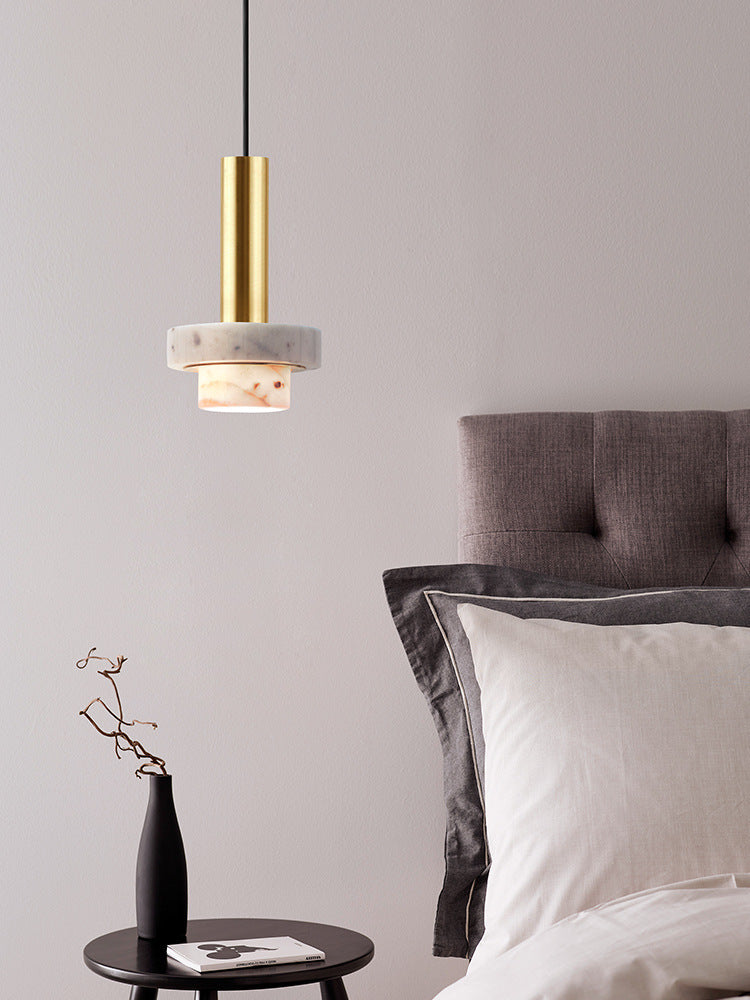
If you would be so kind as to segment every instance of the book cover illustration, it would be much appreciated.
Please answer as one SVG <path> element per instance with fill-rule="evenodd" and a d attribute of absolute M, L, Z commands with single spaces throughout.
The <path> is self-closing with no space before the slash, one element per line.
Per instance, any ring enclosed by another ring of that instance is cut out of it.
<path fill-rule="evenodd" d="M 319 949 L 307 945 L 291 937 L 279 937 L 235 940 L 220 942 L 192 942 L 167 946 L 167 956 L 193 970 L 201 973 L 247 967 L 325 960 L 325 953 Z"/>

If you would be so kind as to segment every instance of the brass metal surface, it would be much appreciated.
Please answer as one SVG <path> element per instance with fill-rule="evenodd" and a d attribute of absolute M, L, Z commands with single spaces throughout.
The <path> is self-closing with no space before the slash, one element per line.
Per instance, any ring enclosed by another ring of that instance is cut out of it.
<path fill-rule="evenodd" d="M 221 322 L 268 323 L 268 161 L 267 157 L 249 156 L 245 157 L 226 157 L 222 159 L 221 210 Z"/>

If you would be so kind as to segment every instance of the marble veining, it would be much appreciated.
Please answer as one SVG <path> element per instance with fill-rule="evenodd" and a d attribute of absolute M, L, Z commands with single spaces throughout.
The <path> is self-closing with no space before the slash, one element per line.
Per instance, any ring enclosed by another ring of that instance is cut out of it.
<path fill-rule="evenodd" d="M 221 364 L 217 365 L 202 365 L 197 368 L 199 379 L 199 407 L 208 410 L 244 412 L 261 410 L 276 411 L 288 409 L 290 404 L 290 392 L 291 370 L 289 366 L 265 364 Z"/>

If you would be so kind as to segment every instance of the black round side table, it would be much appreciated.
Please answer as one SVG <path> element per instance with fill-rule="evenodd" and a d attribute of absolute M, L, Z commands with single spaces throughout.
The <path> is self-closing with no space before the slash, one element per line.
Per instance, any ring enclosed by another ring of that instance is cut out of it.
<path fill-rule="evenodd" d="M 322 1000 L 348 1000 L 342 978 L 364 967 L 373 959 L 374 945 L 369 938 L 350 930 L 334 926 L 306 922 L 266 919 L 213 919 L 188 921 L 187 941 L 231 940 L 281 936 L 294 937 L 325 952 L 326 960 L 310 964 L 298 963 L 244 968 L 199 974 L 166 958 L 166 945 L 140 939 L 135 927 L 116 931 L 94 939 L 84 949 L 84 963 L 94 972 L 104 977 L 131 985 L 130 1000 L 156 1000 L 160 988 L 174 990 L 192 990 L 196 1000 L 218 1000 L 220 990 L 254 990 L 313 983 L 320 983 Z"/>

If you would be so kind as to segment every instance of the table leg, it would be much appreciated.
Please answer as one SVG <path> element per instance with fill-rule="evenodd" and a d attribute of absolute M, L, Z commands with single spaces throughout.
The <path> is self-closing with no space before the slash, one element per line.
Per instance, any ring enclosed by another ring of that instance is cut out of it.
<path fill-rule="evenodd" d="M 321 981 L 320 986 L 322 1000 L 348 1000 L 346 991 L 342 979 L 336 979 Z"/>
<path fill-rule="evenodd" d="M 157 1000 L 158 994 L 158 989 L 154 988 L 134 985 L 131 988 L 129 1000 Z"/>

